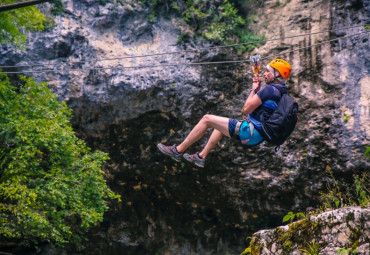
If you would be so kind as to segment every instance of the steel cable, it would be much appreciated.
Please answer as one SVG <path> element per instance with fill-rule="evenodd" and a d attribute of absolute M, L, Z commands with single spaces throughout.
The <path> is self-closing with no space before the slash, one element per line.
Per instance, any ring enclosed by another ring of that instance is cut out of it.
<path fill-rule="evenodd" d="M 170 64 L 154 65 L 131 66 L 117 67 L 103 67 L 91 68 L 69 69 L 51 69 L 27 71 L 9 72 L 0 72 L 0 73 L 5 74 L 10 74 L 33 73 L 53 72 L 68 71 L 80 71 L 103 70 L 114 70 L 134 69 L 151 68 L 159 67 L 182 66 L 206 65 L 224 64 L 251 62 L 249 59 L 241 59 L 239 60 L 220 61 L 212 62 L 207 62 L 185 63 Z M 320 45 L 331 42 L 346 38 L 352 37 L 357 35 L 366 34 L 370 32 L 369 30 L 364 32 L 358 33 L 351 35 L 344 36 L 329 40 L 303 47 L 297 49 L 284 51 L 276 54 L 270 55 L 266 57 L 262 57 L 261 59 L 265 59 L 270 58 L 305 49 Z"/>
<path fill-rule="evenodd" d="M 281 40 L 294 38 L 312 35 L 324 33 L 329 32 L 339 31 L 356 28 L 366 26 L 367 25 L 359 25 L 348 27 L 338 29 L 326 30 L 316 32 L 297 35 L 278 38 L 274 39 L 254 41 L 243 43 L 220 46 L 207 47 L 203 48 L 194 50 L 189 50 L 169 52 L 159 53 L 147 54 L 143 55 L 131 56 L 111 58 L 96 59 L 83 61 L 65 61 L 62 63 L 81 64 L 91 62 L 96 62 L 118 60 L 124 59 L 139 58 L 149 57 L 156 56 L 160 56 L 172 54 L 191 53 L 221 48 L 224 48 L 240 46 L 251 44 Z M 36 64 L 32 65 L 28 65 L 10 66 L 0 66 L 0 69 L 5 68 L 16 68 L 45 66 L 56 65 L 54 64 Z"/>

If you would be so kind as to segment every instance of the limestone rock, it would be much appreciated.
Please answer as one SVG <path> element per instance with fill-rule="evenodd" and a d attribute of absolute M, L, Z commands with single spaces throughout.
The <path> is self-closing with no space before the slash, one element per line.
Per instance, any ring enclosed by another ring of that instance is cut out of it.
<path fill-rule="evenodd" d="M 212 45 L 192 42 L 185 44 L 177 43 L 180 31 L 185 30 L 174 17 L 151 22 L 147 18 L 147 10 L 137 6 L 135 2 L 103 5 L 91 0 L 64 0 L 64 14 L 55 18 L 57 26 L 52 31 L 28 33 L 28 43 L 25 52 L 6 45 L 0 47 L 0 65 L 45 65 L 53 71 L 41 72 L 41 66 L 15 68 L 42 82 L 46 81 L 62 102 L 66 101 L 73 111 L 73 125 L 77 133 L 90 147 L 108 152 L 111 159 L 104 169 L 110 187 L 124 198 L 121 204 L 112 204 L 104 222 L 89 234 L 92 241 L 86 246 L 94 254 L 119 254 L 123 250 L 129 254 L 147 254 L 157 249 L 164 254 L 236 254 L 245 249 L 245 238 L 257 230 L 278 226 L 287 211 L 304 211 L 306 207 L 317 205 L 318 192 L 325 189 L 327 178 L 325 169 L 331 168 L 340 183 L 347 183 L 353 174 L 370 170 L 369 162 L 362 157 L 370 138 L 369 77 L 370 60 L 368 35 L 364 34 L 302 50 L 297 49 L 338 37 L 363 32 L 363 27 L 341 30 L 337 29 L 365 24 L 369 19 L 369 1 L 355 0 L 338 1 L 306 0 L 281 1 L 278 7 L 275 0 L 265 1 L 252 28 L 270 39 L 327 30 L 334 30 L 326 33 L 267 42 L 250 54 L 263 55 L 265 66 L 280 50 L 297 50 L 280 56 L 287 59 L 293 66 L 293 72 L 288 84 L 291 95 L 300 103 L 299 122 L 291 138 L 275 154 L 274 147 L 264 144 L 249 148 L 224 138 L 209 156 L 204 171 L 185 163 L 178 164 L 158 153 L 156 143 L 179 144 L 187 135 L 195 124 L 207 113 L 239 119 L 241 109 L 251 87 L 251 74 L 249 64 L 157 66 L 164 65 L 240 59 L 231 49 L 220 49 L 182 52 L 186 50 L 198 50 Z M 198 151 L 205 145 L 207 139 L 202 139 L 189 149 L 190 153 Z M 181 52 L 165 55 L 142 56 L 164 52 Z M 140 183 L 148 188 L 135 189 Z M 153 66 L 150 68 L 133 68 L 136 66 Z M 279 252 L 283 248 L 275 246 L 274 251 Z"/>
<path fill-rule="evenodd" d="M 276 255 L 285 254 L 302 254 L 303 249 L 314 254 L 322 254 L 335 255 L 342 251 L 347 253 L 356 251 L 355 254 L 368 255 L 370 251 L 369 248 L 370 241 L 368 233 L 370 231 L 369 227 L 370 219 L 370 208 L 352 207 L 346 207 L 323 213 L 290 224 L 286 227 L 279 227 L 275 229 L 259 231 L 253 235 L 250 247 L 253 255 L 276 254 Z M 319 253 L 313 253 L 314 250 Z"/>

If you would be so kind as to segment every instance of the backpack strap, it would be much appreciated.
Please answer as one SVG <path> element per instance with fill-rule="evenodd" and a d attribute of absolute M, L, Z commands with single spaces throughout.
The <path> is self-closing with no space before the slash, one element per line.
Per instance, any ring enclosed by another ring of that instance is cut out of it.
<path fill-rule="evenodd" d="M 280 94 L 282 98 L 283 94 L 288 94 L 288 92 L 284 91 L 280 86 L 272 84 L 269 84 L 272 86 L 276 88 L 276 90 L 277 88 L 280 93 Z"/>
<path fill-rule="evenodd" d="M 287 91 L 282 89 L 280 86 L 273 84 L 267 84 L 275 88 L 279 91 L 280 95 L 280 97 L 279 101 L 280 101 L 284 94 L 288 94 L 288 92 Z M 263 124 L 265 120 L 264 113 L 265 112 L 261 110 L 260 117 L 259 121 Z M 277 104 L 280 102 L 276 102 Z"/>

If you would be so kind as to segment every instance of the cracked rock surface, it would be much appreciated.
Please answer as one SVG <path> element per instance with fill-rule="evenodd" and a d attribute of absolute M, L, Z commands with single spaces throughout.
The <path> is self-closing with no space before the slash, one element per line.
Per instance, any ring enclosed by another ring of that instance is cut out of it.
<path fill-rule="evenodd" d="M 10 46 L 2 45 L 0 51 L 0 65 L 16 65 L 47 64 L 56 71 L 26 73 L 39 82 L 46 81 L 51 89 L 73 109 L 73 127 L 78 136 L 85 140 L 91 148 L 109 153 L 111 159 L 104 167 L 108 184 L 116 192 L 122 195 L 122 203 L 113 203 L 103 222 L 89 233 L 90 240 L 86 245 L 86 251 L 90 254 L 132 254 L 238 254 L 247 246 L 246 237 L 258 230 L 279 226 L 287 211 L 304 211 L 306 207 L 317 205 L 318 192 L 324 190 L 327 179 L 325 169 L 330 167 L 338 181 L 344 184 L 349 182 L 354 175 L 370 170 L 369 162 L 361 156 L 370 142 L 370 61 L 368 35 L 364 34 L 283 55 L 293 65 L 293 73 L 287 85 L 300 106 L 298 125 L 291 137 L 276 154 L 268 143 L 249 148 L 224 138 L 209 156 L 203 170 L 184 162 L 177 163 L 159 153 L 156 143 L 179 144 L 187 135 L 195 124 L 207 113 L 239 119 L 242 106 L 249 93 L 251 81 L 250 67 L 246 64 L 190 66 L 186 65 L 138 69 L 134 66 L 229 60 L 240 58 L 231 49 L 221 49 L 147 57 L 141 56 L 156 53 L 199 49 L 210 45 L 177 43 L 180 30 L 174 17 L 151 22 L 146 19 L 148 10 L 109 3 L 104 6 L 93 0 L 65 0 L 63 15 L 55 18 L 57 26 L 49 31 L 27 34 L 29 40 L 25 51 L 16 50 Z M 363 27 L 338 31 L 338 29 L 369 22 L 369 1 L 353 0 L 340 1 L 293 0 L 273 8 L 275 1 L 266 1 L 252 27 L 257 33 L 265 34 L 268 39 L 335 29 L 327 33 L 268 42 L 243 58 L 258 54 L 266 57 L 263 66 L 269 63 L 271 56 L 282 50 L 292 50 L 343 36 L 365 31 Z M 187 151 L 193 153 L 200 150 L 208 140 L 204 137 Z M 82 71 L 68 71 L 68 69 L 85 69 Z M 19 66 L 18 71 L 30 71 Z"/>
<path fill-rule="evenodd" d="M 322 213 L 316 216 L 311 216 L 306 219 L 292 223 L 288 225 L 269 230 L 261 230 L 254 234 L 252 240 L 254 253 L 262 255 L 267 254 L 288 254 L 297 255 L 302 254 L 302 250 L 310 250 L 310 246 L 317 246 L 320 254 L 334 255 L 338 254 L 342 250 L 347 250 L 343 253 L 353 252 L 356 250 L 355 254 L 368 255 L 370 250 L 370 208 L 352 207 L 346 207 Z"/>

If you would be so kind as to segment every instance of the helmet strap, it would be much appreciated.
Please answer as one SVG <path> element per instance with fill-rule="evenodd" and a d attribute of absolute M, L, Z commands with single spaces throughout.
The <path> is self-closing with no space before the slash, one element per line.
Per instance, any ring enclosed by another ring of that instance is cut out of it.
<path fill-rule="evenodd" d="M 277 70 L 269 65 L 266 66 L 266 67 L 273 76 L 273 81 L 275 82 L 276 80 L 281 83 L 286 83 L 286 79 L 283 78 Z"/>
<path fill-rule="evenodd" d="M 275 75 L 276 69 L 272 67 L 269 65 L 266 66 L 266 67 L 273 76 L 274 80 L 276 77 L 276 73 Z"/>

